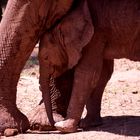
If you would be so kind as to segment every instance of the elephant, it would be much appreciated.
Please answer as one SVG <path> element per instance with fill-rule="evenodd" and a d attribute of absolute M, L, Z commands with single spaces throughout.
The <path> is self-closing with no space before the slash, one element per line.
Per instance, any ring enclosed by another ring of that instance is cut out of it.
<path fill-rule="evenodd" d="M 53 77 L 54 79 L 58 77 L 68 70 L 73 68 L 77 64 L 80 59 L 81 55 L 82 56 L 81 52 L 84 46 L 85 47 L 86 46 L 92 37 L 94 32 L 94 30 L 93 26 L 87 6 L 87 4 L 85 0 L 84 0 L 80 2 L 76 8 L 73 8 L 72 12 L 71 12 L 65 16 L 60 23 L 54 28 L 48 32 L 41 38 L 40 43 L 39 55 L 40 71 L 40 80 L 41 90 L 46 102 L 44 102 L 47 109 L 46 112 L 47 110 L 48 117 L 51 124 L 53 126 L 55 122 L 53 118 L 51 107 L 51 100 L 49 90 L 49 86 L 50 78 Z"/>
<path fill-rule="evenodd" d="M 9 0 L 7 4 L 5 12 L 0 24 L 0 81 L 0 133 L 4 134 L 4 131 L 8 128 L 16 129 L 20 132 L 24 132 L 30 127 L 28 118 L 22 113 L 18 110 L 16 103 L 16 97 L 17 85 L 20 75 L 21 71 L 23 68 L 33 49 L 36 44 L 47 30 L 50 30 L 53 26 L 59 22 L 63 16 L 67 14 L 67 13 L 71 8 L 73 4 L 73 0 L 60 0 L 56 1 L 40 0 L 41 1 L 36 0 L 32 1 L 24 0 Z M 60 78 L 63 82 L 63 77 L 60 77 L 59 82 Z"/>
<path fill-rule="evenodd" d="M 81 127 L 84 128 L 91 127 L 95 119 L 100 122 L 100 110 L 102 94 L 104 92 L 100 92 L 100 94 L 95 95 L 95 89 L 99 91 L 99 84 L 102 80 L 107 82 L 113 70 L 113 59 L 127 58 L 134 61 L 140 61 L 140 0 L 111 0 L 113 1 L 105 0 L 99 0 L 101 1 L 93 0 L 87 0 L 88 5 L 91 16 L 94 29 L 94 34 L 92 38 L 88 44 L 84 47 L 82 52 L 82 56 L 75 68 L 73 86 L 72 93 L 69 105 L 67 110 L 67 114 L 66 118 L 62 121 L 55 123 L 55 127 L 59 130 L 65 133 L 77 131 L 77 127 L 79 122 Z M 87 109 L 87 116 L 80 122 L 81 116 L 85 105 Z M 105 67 L 107 65 L 109 66 L 107 72 Z M 96 105 L 96 110 L 94 109 Z"/>

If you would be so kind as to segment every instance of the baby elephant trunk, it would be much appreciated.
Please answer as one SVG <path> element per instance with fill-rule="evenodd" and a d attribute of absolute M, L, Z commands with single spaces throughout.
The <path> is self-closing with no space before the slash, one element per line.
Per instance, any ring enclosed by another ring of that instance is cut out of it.
<path fill-rule="evenodd" d="M 50 78 L 51 76 L 48 71 L 47 73 L 46 70 L 44 66 L 43 67 L 41 63 L 40 65 L 40 82 L 39 80 L 40 84 L 42 93 L 42 97 L 45 105 L 45 107 L 49 121 L 52 126 L 54 126 L 55 122 L 53 118 L 52 109 L 51 99 L 50 90 L 49 84 L 50 82 Z"/>

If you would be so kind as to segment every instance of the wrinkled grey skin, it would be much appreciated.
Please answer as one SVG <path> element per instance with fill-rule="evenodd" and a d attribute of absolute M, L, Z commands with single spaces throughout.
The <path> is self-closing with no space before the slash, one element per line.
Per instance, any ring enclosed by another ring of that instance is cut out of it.
<path fill-rule="evenodd" d="M 94 106 L 97 105 L 96 108 L 100 107 L 98 103 L 101 101 L 101 94 L 95 96 L 95 88 L 99 90 L 98 88 L 98 84 L 102 78 L 103 74 L 107 75 L 106 71 L 104 74 L 105 64 L 107 61 L 111 64 L 114 59 L 125 58 L 123 57 L 136 61 L 140 61 L 140 0 L 111 0 L 113 1 L 105 0 L 99 0 L 101 1 L 93 0 L 87 0 L 93 22 L 94 28 L 95 28 L 93 37 L 89 44 L 85 48 L 83 51 L 83 55 L 80 61 L 76 67 L 74 78 L 73 89 L 71 98 L 69 106 L 67 111 L 67 115 L 65 120 L 55 124 L 56 128 L 63 132 L 75 132 L 77 128 L 77 125 L 81 117 L 82 112 L 85 104 L 87 105 L 87 115 L 85 119 L 81 121 L 81 126 L 84 127 L 91 126 L 93 121 L 95 117 Z M 96 98 L 98 102 L 91 101 Z M 97 116 L 101 113 L 99 112 L 95 115 Z"/>
<path fill-rule="evenodd" d="M 45 31 L 50 29 L 56 22 L 59 19 L 70 9 L 73 0 L 60 0 L 56 1 L 46 0 L 35 0 L 31 1 L 25 0 L 9 0 L 0 25 L 0 132 L 3 133 L 6 128 L 13 128 L 18 129 L 19 132 L 25 132 L 29 127 L 29 122 L 26 116 L 19 111 L 16 105 L 16 95 L 17 85 L 20 75 L 22 69 L 25 63 L 29 57 L 34 47 L 41 37 Z"/>

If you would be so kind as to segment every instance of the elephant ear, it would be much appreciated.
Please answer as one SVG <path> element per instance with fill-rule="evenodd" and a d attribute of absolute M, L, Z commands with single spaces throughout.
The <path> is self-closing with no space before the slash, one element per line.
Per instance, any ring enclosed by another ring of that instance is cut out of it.
<path fill-rule="evenodd" d="M 77 64 L 81 56 L 81 52 L 83 48 L 84 47 L 88 44 L 92 37 L 94 32 L 94 29 L 91 18 L 88 8 L 86 0 L 80 3 L 80 5 L 67 15 L 63 20 L 55 29 L 53 33 L 54 35 L 55 33 L 56 39 L 58 36 L 59 43 L 67 53 L 68 57 L 68 69 L 70 69 Z"/>

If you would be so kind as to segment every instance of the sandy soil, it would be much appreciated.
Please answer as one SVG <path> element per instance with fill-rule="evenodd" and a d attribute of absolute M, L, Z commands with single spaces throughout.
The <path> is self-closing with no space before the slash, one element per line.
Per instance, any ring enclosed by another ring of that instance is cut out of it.
<path fill-rule="evenodd" d="M 37 140 L 140 140 L 140 62 L 134 62 L 124 59 L 120 60 L 115 60 L 115 69 L 114 73 L 105 90 L 102 103 L 102 114 L 104 125 L 96 128 L 92 128 L 87 131 L 80 131 L 80 129 L 77 133 L 69 134 L 62 134 L 58 131 L 48 132 L 33 132 L 29 131 L 25 134 L 21 134 L 16 136 L 7 138 L 5 137 L 0 137 L 4 140 L 32 140 L 30 139 Z M 26 115 L 37 105 L 41 98 L 41 94 L 38 87 L 38 66 L 37 65 L 29 67 L 24 70 L 21 76 L 18 86 L 17 104 L 20 110 L 26 114 Z"/>

